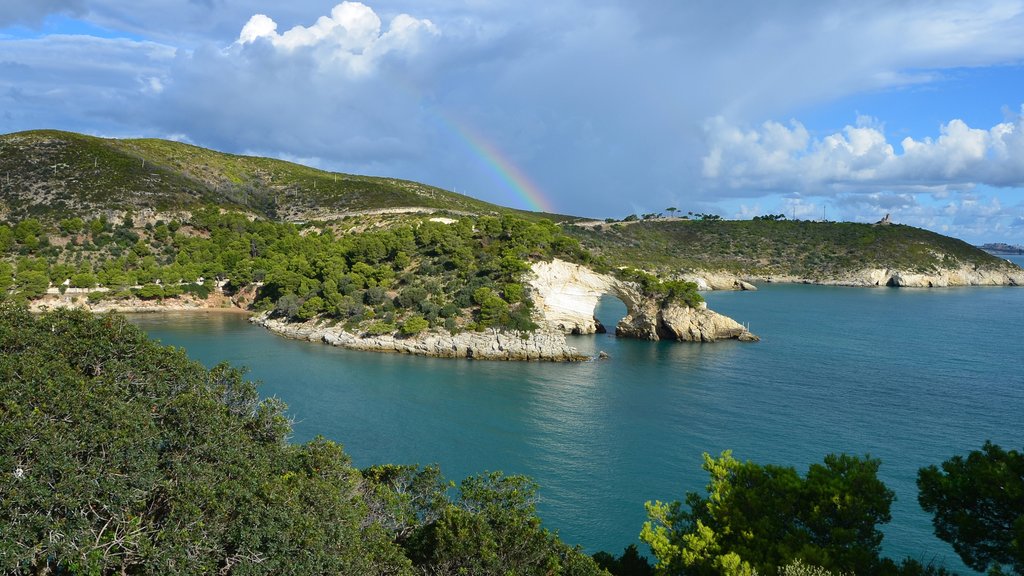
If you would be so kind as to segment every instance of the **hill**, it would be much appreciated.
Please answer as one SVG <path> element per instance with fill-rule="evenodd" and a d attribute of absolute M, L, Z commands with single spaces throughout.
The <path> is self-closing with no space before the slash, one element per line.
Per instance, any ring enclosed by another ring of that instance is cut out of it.
<path fill-rule="evenodd" d="M 630 266 L 673 277 L 707 273 L 722 273 L 755 280 L 794 281 L 847 284 L 943 285 L 1024 283 L 1024 270 L 959 240 L 910 226 L 779 220 L 726 221 L 718 219 L 655 218 L 611 223 L 587 222 L 578 217 L 514 210 L 424 184 L 404 180 L 328 172 L 276 159 L 229 154 L 178 142 L 155 139 L 107 139 L 49 129 L 0 135 L 0 217 L 12 227 L 28 219 L 37 219 L 58 252 L 84 239 L 57 229 L 61 221 L 78 217 L 86 223 L 103 218 L 100 227 L 133 223 L 122 233 L 125 250 L 140 237 L 151 245 L 152 227 L 175 220 L 187 225 L 204 207 L 240 213 L 253 220 L 316 225 L 309 230 L 349 237 L 372 229 L 416 228 L 428 212 L 457 218 L 514 217 L 548 225 L 557 222 L 562 233 L 581 243 L 594 265 L 608 269 Z M 185 227 L 178 234 L 207 234 L 203 227 Z M 87 259 L 100 263 L 94 252 Z"/>
<path fill-rule="evenodd" d="M 273 220 L 297 222 L 333 219 L 351 213 L 408 209 L 479 214 L 517 214 L 530 218 L 550 216 L 510 209 L 431 186 L 404 180 L 329 172 L 281 160 L 223 153 L 175 141 L 155 139 L 110 139 L 52 130 L 40 130 L 0 135 L 0 198 L 5 219 L 12 220 L 29 217 L 57 220 L 71 216 L 91 217 L 110 210 L 174 212 L 209 204 L 240 210 Z"/>
<path fill-rule="evenodd" d="M 726 272 L 747 278 L 840 283 L 851 275 L 870 269 L 896 271 L 904 274 L 934 275 L 943 271 L 964 270 L 997 274 L 1019 274 L 1022 270 L 1003 260 L 960 240 L 911 226 L 832 222 L 769 220 L 732 221 L 722 220 L 650 219 L 641 221 L 565 226 L 566 233 L 578 239 L 584 247 L 615 265 L 636 265 L 641 262 L 650 270 L 665 273 L 684 271 Z"/>

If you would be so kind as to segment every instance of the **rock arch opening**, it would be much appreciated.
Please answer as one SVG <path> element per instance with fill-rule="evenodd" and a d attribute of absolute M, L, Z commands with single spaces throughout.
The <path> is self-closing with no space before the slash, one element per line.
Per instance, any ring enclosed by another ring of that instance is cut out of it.
<path fill-rule="evenodd" d="M 615 332 L 616 327 L 621 320 L 627 316 L 629 312 L 625 303 L 617 296 L 613 293 L 609 292 L 600 296 L 596 307 L 593 314 L 596 324 L 596 333 Z"/>

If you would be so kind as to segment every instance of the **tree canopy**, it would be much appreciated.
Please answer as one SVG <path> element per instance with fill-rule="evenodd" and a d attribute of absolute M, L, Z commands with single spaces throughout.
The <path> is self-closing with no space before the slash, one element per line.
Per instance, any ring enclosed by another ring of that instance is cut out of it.
<path fill-rule="evenodd" d="M 966 565 L 978 571 L 1012 569 L 1015 574 L 1024 574 L 1024 454 L 1014 450 L 1005 450 L 990 442 L 986 442 L 981 451 L 972 451 L 965 457 L 955 456 L 937 466 L 933 465 L 920 470 L 918 476 L 919 502 L 924 510 L 934 514 L 933 523 L 937 537 L 950 543 Z"/>
<path fill-rule="evenodd" d="M 319 438 L 304 444 L 289 443 L 290 426 L 279 400 L 262 400 L 240 370 L 223 364 L 210 370 L 188 359 L 183 350 L 158 345 L 119 316 L 92 317 L 86 313 L 60 310 L 36 316 L 8 303 L 0 305 L 0 471 L 0 573 L 137 574 L 454 574 L 465 568 L 476 574 L 601 574 L 594 561 L 541 527 L 533 506 L 536 488 L 528 479 L 492 473 L 465 480 L 456 499 L 436 468 L 388 467 L 359 472 L 338 444 Z"/>
<path fill-rule="evenodd" d="M 657 574 L 700 576 L 710 575 L 743 576 L 806 573 L 907 574 L 942 573 L 907 559 L 900 565 L 880 557 L 882 534 L 878 526 L 889 521 L 893 493 L 876 477 L 880 461 L 866 456 L 827 455 L 822 464 L 813 464 L 803 477 L 792 467 L 739 462 L 726 450 L 718 459 L 705 454 L 704 468 L 710 475 L 706 496 L 691 492 L 683 503 L 648 502 L 647 508 L 649 520 L 644 526 L 640 538 L 649 545 L 657 561 Z"/>

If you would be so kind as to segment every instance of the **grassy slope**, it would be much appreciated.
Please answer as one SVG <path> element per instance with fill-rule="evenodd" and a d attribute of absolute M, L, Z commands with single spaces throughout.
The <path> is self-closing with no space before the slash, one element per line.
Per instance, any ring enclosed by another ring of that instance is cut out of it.
<path fill-rule="evenodd" d="M 654 220 L 622 225 L 603 225 L 600 231 L 568 226 L 566 231 L 580 240 L 584 246 L 603 255 L 615 266 L 645 262 L 653 269 L 665 272 L 694 269 L 716 270 L 760 276 L 796 276 L 804 278 L 821 279 L 868 267 L 889 268 L 922 273 L 965 264 L 989 268 L 1004 267 L 1006 262 L 960 240 L 917 228 L 901 225 L 878 226 L 869 224 L 801 221 L 720 221 Z"/>
<path fill-rule="evenodd" d="M 11 220 L 28 216 L 57 218 L 112 209 L 121 210 L 149 208 L 160 210 L 179 210 L 206 203 L 238 207 L 272 218 L 298 221 L 329 218 L 334 213 L 396 208 L 423 208 L 479 214 L 514 213 L 531 218 L 556 216 L 509 209 L 431 186 L 403 180 L 333 173 L 275 159 L 227 154 L 177 142 L 155 139 L 105 139 L 60 131 L 42 130 L 0 136 L 0 195 Z"/>

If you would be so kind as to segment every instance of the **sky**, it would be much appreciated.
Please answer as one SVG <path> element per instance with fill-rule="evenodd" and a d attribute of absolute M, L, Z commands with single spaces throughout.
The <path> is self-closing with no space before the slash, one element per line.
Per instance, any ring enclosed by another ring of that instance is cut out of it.
<path fill-rule="evenodd" d="M 666 212 L 668 208 L 740 219 L 781 212 L 792 218 L 874 222 L 889 212 L 893 221 L 927 228 L 975 242 L 1024 243 L 1024 0 L 919 1 L 584 0 L 369 0 L 365 3 L 303 0 L 0 0 L 0 133 L 52 127 L 108 137 L 164 137 L 229 152 L 277 157 L 325 169 L 416 180 L 507 206 L 600 218 Z"/>

